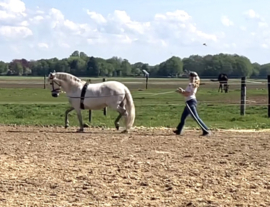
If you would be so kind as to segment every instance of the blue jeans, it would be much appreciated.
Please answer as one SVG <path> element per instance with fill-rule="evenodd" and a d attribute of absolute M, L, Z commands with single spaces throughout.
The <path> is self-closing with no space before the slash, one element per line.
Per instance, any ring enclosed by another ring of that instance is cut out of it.
<path fill-rule="evenodd" d="M 198 124 L 201 128 L 203 132 L 204 133 L 208 133 L 209 129 L 208 128 L 205 124 L 200 118 L 197 112 L 197 101 L 194 99 L 192 99 L 188 101 L 187 100 L 186 105 L 182 114 L 180 122 L 177 127 L 177 130 L 181 133 L 183 129 L 185 122 L 185 121 L 189 114 L 193 117 L 193 118 Z"/>

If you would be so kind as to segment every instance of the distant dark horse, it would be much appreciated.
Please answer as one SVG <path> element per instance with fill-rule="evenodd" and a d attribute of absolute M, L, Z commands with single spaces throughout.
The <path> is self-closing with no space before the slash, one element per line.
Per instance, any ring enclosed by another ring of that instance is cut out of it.
<path fill-rule="evenodd" d="M 219 75 L 217 80 L 211 79 L 211 81 L 219 81 L 220 85 L 219 86 L 218 93 L 219 91 L 223 92 L 223 88 L 226 94 L 228 91 L 229 86 L 228 85 L 228 78 L 227 74 L 222 73 L 220 74 Z"/>

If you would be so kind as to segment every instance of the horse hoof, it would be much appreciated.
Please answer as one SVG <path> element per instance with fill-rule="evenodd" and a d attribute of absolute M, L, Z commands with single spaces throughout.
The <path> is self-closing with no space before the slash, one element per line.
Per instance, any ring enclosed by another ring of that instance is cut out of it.
<path fill-rule="evenodd" d="M 124 130 L 120 133 L 128 133 L 128 131 L 126 130 Z"/>
<path fill-rule="evenodd" d="M 117 130 L 119 130 L 120 126 L 119 122 L 117 122 L 116 124 L 115 122 L 115 126 Z"/>
<path fill-rule="evenodd" d="M 65 128 L 66 129 L 70 126 L 66 125 Z"/>
<path fill-rule="evenodd" d="M 88 128 L 89 128 L 89 125 L 88 124 L 84 124 L 83 127 Z"/>
<path fill-rule="evenodd" d="M 75 132 L 79 133 L 83 133 L 85 131 L 83 129 L 79 129 Z"/>

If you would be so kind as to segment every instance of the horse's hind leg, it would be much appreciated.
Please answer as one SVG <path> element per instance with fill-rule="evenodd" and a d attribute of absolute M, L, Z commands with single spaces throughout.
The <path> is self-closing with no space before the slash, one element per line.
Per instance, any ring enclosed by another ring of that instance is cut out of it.
<path fill-rule="evenodd" d="M 223 91 L 223 86 L 221 82 L 218 92 L 221 91 L 222 94 Z"/>
<path fill-rule="evenodd" d="M 120 115 L 116 118 L 115 123 L 116 128 L 119 129 L 119 121 L 122 116 L 124 116 L 126 122 L 127 120 L 127 111 L 124 106 L 124 101 L 122 102 L 114 108 L 116 109 L 116 110 L 119 114 Z M 128 132 L 127 129 L 123 131 L 122 132 L 122 133 L 126 133 Z"/>
<path fill-rule="evenodd" d="M 228 91 L 228 84 L 226 83 L 224 86 L 224 90 L 226 94 Z"/>
<path fill-rule="evenodd" d="M 124 103 L 122 101 L 116 109 L 119 113 L 118 117 L 116 118 L 114 123 L 117 130 L 119 130 L 120 125 L 119 122 L 121 118 L 126 112 L 126 111 L 124 107 Z"/>
<path fill-rule="evenodd" d="M 121 120 L 122 115 L 120 112 L 114 123 L 117 130 L 119 130 L 120 125 L 119 122 L 120 118 Z"/>

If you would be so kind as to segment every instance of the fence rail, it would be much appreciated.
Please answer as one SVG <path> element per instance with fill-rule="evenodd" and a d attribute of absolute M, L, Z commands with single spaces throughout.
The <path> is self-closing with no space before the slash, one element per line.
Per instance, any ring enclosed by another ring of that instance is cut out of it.
<path fill-rule="evenodd" d="M 229 79 L 229 84 L 227 85 L 234 86 L 238 86 L 233 88 L 240 91 L 239 98 L 240 96 L 240 102 L 236 103 L 223 103 L 220 101 L 198 101 L 199 103 L 221 105 L 219 104 L 226 105 L 239 105 L 240 109 L 240 115 L 244 116 L 247 110 L 246 106 L 253 106 L 257 105 L 262 106 L 267 106 L 268 112 L 268 116 L 270 119 L 270 75 L 268 75 L 267 78 L 263 79 L 250 80 L 243 76 L 241 79 Z M 168 89 L 172 87 L 179 84 L 184 83 L 182 78 L 165 78 L 167 79 L 156 78 L 142 77 L 137 79 L 133 78 L 121 78 L 118 80 L 127 84 L 130 84 L 132 89 L 134 89 L 135 85 L 141 84 L 142 87 L 145 83 L 145 90 L 150 89 L 155 87 L 159 84 L 162 89 L 168 88 Z M 9 88 L 13 85 L 18 86 L 16 85 L 25 86 L 33 84 L 35 88 L 36 87 L 42 85 L 42 88 L 46 89 L 47 84 L 46 82 L 46 78 L 45 76 L 38 80 L 30 81 L 24 80 L 20 81 L 11 79 L 7 80 L 0 77 L 0 83 L 2 88 L 9 87 Z M 247 94 L 249 87 L 254 89 L 255 85 L 261 86 L 257 88 L 269 90 L 264 100 L 267 103 L 261 103 L 262 101 L 252 103 L 251 101 L 247 99 Z M 144 106 L 148 105 L 149 106 L 154 105 L 152 106 L 162 105 L 166 106 L 167 105 L 179 105 L 176 103 L 162 103 L 160 104 L 156 103 L 151 103 L 147 104 L 140 104 L 140 106 Z M 204 84 L 209 84 L 213 85 L 218 83 L 218 81 L 214 82 L 207 79 L 201 78 L 202 88 Z M 89 110 L 89 122 L 93 121 L 92 120 L 92 110 Z M 105 117 L 107 114 L 107 106 L 102 110 Z M 150 93 L 154 96 L 159 95 L 158 93 Z M 50 104 L 52 103 L 36 102 L 42 104 Z M 169 92 L 161 92 L 160 94 L 171 93 Z M 103 78 L 102 81 L 105 82 L 107 78 Z M 117 79 L 117 77 L 111 77 L 111 79 Z M 61 102 L 57 103 L 52 104 L 64 104 Z M 96 81 L 99 80 L 96 78 L 92 78 Z M 5 103 L 0 101 L 1 105 Z M 87 77 L 83 77 L 83 79 L 87 79 Z M 185 83 L 189 80 L 185 79 Z"/>

